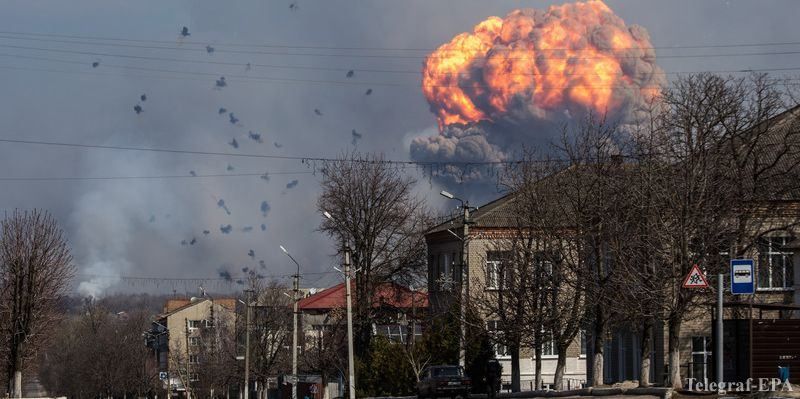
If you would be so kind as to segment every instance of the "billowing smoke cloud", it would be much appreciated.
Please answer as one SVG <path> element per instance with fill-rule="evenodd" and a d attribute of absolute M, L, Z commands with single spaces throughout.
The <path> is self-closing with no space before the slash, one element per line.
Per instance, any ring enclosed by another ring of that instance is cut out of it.
<path fill-rule="evenodd" d="M 600 0 L 552 6 L 546 10 L 529 9 L 515 10 L 503 18 L 491 17 L 475 26 L 473 33 L 462 33 L 437 49 L 424 62 L 422 89 L 439 124 L 439 135 L 415 138 L 411 144 L 411 158 L 420 161 L 448 161 L 471 162 L 502 161 L 511 158 L 521 144 L 537 145 L 550 141 L 563 123 L 583 117 L 590 112 L 612 121 L 629 124 L 656 97 L 665 80 L 663 72 L 655 63 L 655 54 L 645 29 L 636 25 L 629 26 Z"/>

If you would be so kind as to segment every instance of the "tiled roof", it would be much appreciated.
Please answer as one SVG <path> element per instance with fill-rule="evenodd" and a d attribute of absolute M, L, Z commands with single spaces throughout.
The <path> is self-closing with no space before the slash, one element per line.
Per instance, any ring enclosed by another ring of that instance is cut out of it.
<path fill-rule="evenodd" d="M 165 312 L 160 317 L 162 318 L 167 317 L 173 314 L 206 301 L 211 301 L 211 298 L 204 298 L 193 301 L 190 299 L 174 299 L 168 300 L 165 306 Z M 217 299 L 213 299 L 214 304 L 222 306 L 222 307 L 232 311 L 236 308 L 236 298 L 219 298 Z M 183 305 L 178 306 L 179 304 Z"/>
<path fill-rule="evenodd" d="M 395 283 L 388 282 L 381 284 L 376 288 L 372 306 L 375 307 L 388 306 L 398 308 L 407 309 L 415 307 L 420 308 L 426 308 L 428 305 L 428 295 L 426 292 L 414 291 Z M 338 308 L 342 308 L 346 306 L 346 288 L 344 283 L 339 284 L 326 289 L 318 293 L 302 299 L 298 302 L 298 307 L 302 310 L 325 310 Z M 355 281 L 351 282 L 353 296 L 355 294 Z"/>

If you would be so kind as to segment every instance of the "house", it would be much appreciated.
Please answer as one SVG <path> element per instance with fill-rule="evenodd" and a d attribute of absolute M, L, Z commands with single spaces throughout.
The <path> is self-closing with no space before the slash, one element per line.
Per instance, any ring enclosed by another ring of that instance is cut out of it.
<path fill-rule="evenodd" d="M 421 335 L 422 328 L 419 322 L 424 316 L 428 307 L 428 294 L 424 291 L 417 291 L 392 282 L 388 282 L 377 285 L 372 301 L 372 307 L 380 312 L 381 317 L 375 319 L 372 325 L 374 334 L 384 336 L 402 343 Z M 303 335 L 306 339 L 306 346 L 321 345 L 326 331 L 339 321 L 337 313 L 346 309 L 346 285 L 341 283 L 301 299 L 297 305 L 302 316 Z M 356 285 L 354 280 L 351 284 Z"/>
<path fill-rule="evenodd" d="M 764 163 L 775 170 L 775 180 L 768 180 L 766 197 L 758 196 L 757 205 L 743 231 L 748 238 L 743 256 L 754 260 L 755 295 L 750 296 L 725 295 L 724 305 L 723 372 L 725 381 L 743 381 L 749 378 L 775 377 L 778 366 L 800 367 L 800 269 L 797 265 L 800 229 L 800 196 L 796 184 L 800 170 L 798 158 L 800 142 L 800 107 L 795 107 L 723 144 L 727 150 L 758 135 L 755 155 L 748 153 L 747 161 Z M 469 225 L 465 226 L 461 217 L 454 217 L 435 227 L 426 234 L 428 250 L 428 280 L 432 314 L 446 312 L 460 296 L 463 275 L 469 299 L 497 290 L 503 274 L 498 272 L 504 261 L 502 249 L 514 226 L 513 213 L 514 194 L 509 194 L 480 207 L 471 216 Z M 713 322 L 716 317 L 710 295 L 700 295 L 701 300 L 682 315 L 678 345 L 680 349 L 680 376 L 683 383 L 689 378 L 715 380 Z M 636 326 L 619 323 L 604 338 L 603 383 L 641 379 L 642 337 Z M 579 333 L 567 352 L 566 377 L 587 381 L 592 379 L 593 352 L 591 331 Z M 650 381 L 668 385 L 668 323 L 658 320 L 654 329 Z M 520 362 L 523 390 L 533 374 L 530 348 L 523 348 Z M 504 380 L 509 380 L 509 358 L 503 345 L 495 343 L 495 354 L 504 366 Z M 555 361 L 545 356 L 542 367 L 545 382 L 552 381 Z M 715 258 L 730 258 L 732 246 L 711 248 Z M 486 329 L 490 333 L 497 331 L 497 320 L 488 319 Z M 622 173 L 634 167 L 615 159 Z M 729 274 L 724 274 L 724 287 L 730 287 Z M 728 268 L 726 259 L 716 266 Z M 545 343 L 544 352 L 551 355 L 551 349 Z M 582 173 L 578 167 L 568 173 Z M 714 284 L 716 277 L 709 276 L 709 281 Z M 470 235 L 463 234 L 467 226 Z M 776 151 L 782 158 L 774 157 Z"/>
<path fill-rule="evenodd" d="M 158 361 L 158 370 L 166 374 L 171 388 L 180 391 L 185 390 L 186 385 L 198 379 L 197 373 L 191 369 L 200 362 L 200 349 L 203 332 L 214 326 L 226 326 L 232 329 L 235 322 L 236 299 L 230 298 L 221 298 L 213 299 L 212 298 L 171 299 L 166 302 L 163 312 L 152 322 L 150 331 L 146 334 L 148 347 L 153 350 Z"/>
<path fill-rule="evenodd" d="M 515 226 L 512 214 L 514 195 L 506 195 L 479 207 L 470 215 L 469 236 L 466 242 L 462 239 L 464 226 L 462 218 L 455 217 L 430 229 L 426 234 L 428 258 L 428 288 L 432 315 L 445 314 L 456 303 L 461 292 L 462 266 L 466 263 L 464 273 L 467 283 L 466 291 L 469 299 L 479 297 L 498 291 L 505 249 L 501 243 L 508 239 Z M 579 333 L 568 349 L 564 373 L 565 385 L 571 388 L 581 386 L 586 380 L 586 341 L 583 333 Z M 520 378 L 521 389 L 534 390 L 535 372 L 534 352 L 532 348 L 523 346 L 520 351 Z M 553 383 L 558 355 L 552 342 L 542 345 L 542 359 L 541 372 L 544 385 L 548 386 Z M 506 345 L 499 339 L 493 342 L 494 355 L 500 362 L 503 368 L 502 382 L 509 384 L 511 380 L 511 356 Z M 501 334 L 500 320 L 486 320 L 485 331 L 496 336 Z"/>

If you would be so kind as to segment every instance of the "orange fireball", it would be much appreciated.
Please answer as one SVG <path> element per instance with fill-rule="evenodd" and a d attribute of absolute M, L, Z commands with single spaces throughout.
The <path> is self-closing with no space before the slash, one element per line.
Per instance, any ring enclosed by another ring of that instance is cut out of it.
<path fill-rule="evenodd" d="M 440 127 L 456 123 L 472 123 L 484 120 L 492 121 L 513 111 L 517 115 L 521 111 L 537 119 L 567 112 L 591 111 L 602 114 L 612 113 L 650 100 L 657 95 L 664 78 L 663 73 L 655 63 L 655 54 L 646 31 L 637 25 L 628 26 L 600 0 L 552 6 L 547 11 L 528 9 L 512 11 L 505 18 L 491 17 L 475 26 L 472 33 L 462 33 L 430 54 L 424 63 L 422 85 L 423 92 L 438 120 Z"/>

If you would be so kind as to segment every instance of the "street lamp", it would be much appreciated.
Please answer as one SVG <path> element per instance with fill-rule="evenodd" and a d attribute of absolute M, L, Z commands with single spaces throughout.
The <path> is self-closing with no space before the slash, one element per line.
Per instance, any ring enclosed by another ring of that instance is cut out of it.
<path fill-rule="evenodd" d="M 300 265 L 291 254 L 287 251 L 283 245 L 279 245 L 280 249 L 297 265 L 297 271 L 293 278 L 293 336 L 292 359 L 292 399 L 297 399 L 297 385 L 298 381 L 297 370 L 298 321 L 298 296 L 300 272 Z"/>
<path fill-rule="evenodd" d="M 468 247 L 467 249 L 468 242 L 470 210 L 469 202 L 461 199 L 448 192 L 443 190 L 439 194 L 449 199 L 453 199 L 459 201 L 463 212 L 462 217 L 463 233 L 461 238 L 462 242 L 461 270 L 460 299 L 460 326 L 459 349 L 459 366 L 465 368 L 466 344 L 466 330 L 465 321 L 468 275 Z M 451 234 L 455 235 L 452 231 L 448 230 Z"/>
<path fill-rule="evenodd" d="M 343 247 L 343 270 L 338 270 L 344 274 L 346 290 L 347 322 L 348 352 L 348 377 L 349 383 L 348 387 L 349 399 L 355 399 L 355 380 L 354 363 L 353 340 L 352 302 L 351 295 L 351 286 L 350 282 L 351 276 L 351 249 L 345 244 Z M 329 212 L 324 211 L 323 215 L 334 223 L 336 221 Z"/>
<path fill-rule="evenodd" d="M 250 353 L 250 336 L 251 314 L 252 295 L 255 291 L 251 289 L 247 289 L 243 291 L 247 294 L 246 312 L 245 341 L 245 352 L 244 389 L 244 399 L 249 399 L 249 375 Z"/>

